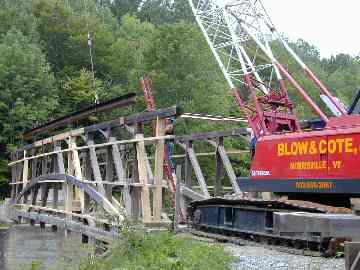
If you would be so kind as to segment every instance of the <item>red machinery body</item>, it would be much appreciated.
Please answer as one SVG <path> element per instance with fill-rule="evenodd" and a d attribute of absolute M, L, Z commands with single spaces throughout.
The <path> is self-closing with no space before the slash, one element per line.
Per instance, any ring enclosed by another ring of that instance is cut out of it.
<path fill-rule="evenodd" d="M 243 178 L 239 179 L 239 183 L 243 190 L 250 191 L 295 192 L 347 193 L 352 194 L 360 193 L 359 185 L 360 181 L 360 115 L 347 115 L 343 116 L 331 118 L 325 129 L 305 132 L 295 132 L 269 135 L 259 138 L 257 143 L 255 156 L 251 168 L 251 176 L 247 179 Z"/>

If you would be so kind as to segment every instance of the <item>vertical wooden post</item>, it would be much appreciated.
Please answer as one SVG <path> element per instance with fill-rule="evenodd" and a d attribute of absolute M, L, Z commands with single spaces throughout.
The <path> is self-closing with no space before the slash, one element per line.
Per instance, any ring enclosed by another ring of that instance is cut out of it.
<path fill-rule="evenodd" d="M 76 178 L 81 180 L 83 178 L 82 175 L 81 166 L 78 152 L 76 148 L 77 146 L 75 140 L 77 138 L 73 137 L 70 137 L 69 141 L 69 145 L 71 154 L 71 162 L 74 173 Z M 82 212 L 84 212 L 84 191 L 79 189 L 75 189 L 75 192 L 77 196 L 80 201 L 81 209 Z"/>
<path fill-rule="evenodd" d="M 137 142 L 137 154 L 138 164 L 139 178 L 141 185 L 142 183 L 141 196 L 141 205 L 143 222 L 146 223 L 150 223 L 151 221 L 151 217 L 150 196 L 150 192 L 148 184 L 148 175 L 145 154 L 145 150 L 146 152 L 144 141 L 143 142 L 144 137 L 143 134 L 136 134 L 135 138 L 141 141 Z"/>
<path fill-rule="evenodd" d="M 41 186 L 41 206 L 44 207 L 46 206 L 49 190 L 49 188 L 48 183 L 43 183 L 39 186 Z M 44 156 L 43 158 L 42 156 L 42 175 L 44 176 L 48 174 L 48 167 L 47 169 L 48 161 L 48 156 Z M 47 150 L 47 146 L 43 146 L 42 151 L 44 153 L 46 153 Z"/>
<path fill-rule="evenodd" d="M 32 169 L 31 176 L 33 182 L 37 176 L 37 168 L 38 160 L 36 159 L 32 159 Z M 38 191 L 38 185 L 35 185 L 32 189 L 31 195 L 32 197 L 32 204 L 35 205 L 36 203 Z M 36 154 L 36 147 L 32 148 L 32 155 L 35 156 Z"/>
<path fill-rule="evenodd" d="M 110 146 L 106 148 L 106 182 L 113 182 L 114 178 L 114 162 L 112 156 L 112 147 Z M 105 191 L 105 195 L 107 199 L 111 202 L 113 201 L 112 196 L 112 188 L 113 186 L 109 184 L 105 184 L 104 187 Z"/>
<path fill-rule="evenodd" d="M 222 191 L 222 184 L 223 170 L 223 166 L 222 161 L 220 155 L 218 151 L 216 151 L 216 173 L 214 183 L 214 196 L 217 197 L 221 195 Z"/>
<path fill-rule="evenodd" d="M 56 162 L 55 160 L 56 166 L 56 172 L 61 174 L 65 174 L 65 170 L 64 163 L 63 154 L 61 153 L 57 153 L 56 156 Z M 54 191 L 53 206 L 56 210 L 58 208 L 59 192 L 59 186 L 55 184 Z M 54 146 L 54 151 L 60 151 L 61 149 L 61 142 L 56 142 Z M 65 190 L 65 185 L 64 183 L 63 190 Z"/>
<path fill-rule="evenodd" d="M 131 196 L 132 200 L 131 211 L 132 209 L 131 215 L 135 220 L 139 220 L 140 219 L 141 205 L 141 190 L 138 188 L 133 188 L 129 191 L 131 191 Z M 139 171 L 138 167 L 139 167 L 138 163 L 139 163 L 137 156 L 137 145 L 136 143 L 133 145 L 134 149 L 134 157 L 132 169 L 132 177 L 131 182 L 134 183 L 139 183 Z"/>
<path fill-rule="evenodd" d="M 188 142 L 186 143 L 185 156 L 185 185 L 190 188 L 191 188 L 192 182 L 192 168 L 190 159 L 188 155 L 188 150 L 191 146 L 192 148 L 192 142 Z"/>
<path fill-rule="evenodd" d="M 28 182 L 29 165 L 29 161 L 25 159 L 23 163 L 23 173 L 22 178 L 23 186 L 23 190 L 25 189 Z M 23 200 L 24 204 L 28 203 L 27 202 L 28 196 L 29 195 L 25 194 Z M 26 150 L 24 150 L 23 155 L 24 159 L 27 157 L 27 153 Z"/>
<path fill-rule="evenodd" d="M 164 168 L 163 170 L 164 162 L 164 149 L 165 139 L 160 139 L 162 140 L 157 140 L 156 144 L 155 161 L 155 189 L 153 205 L 154 217 L 154 222 L 161 222 L 162 206 L 162 190 L 163 174 Z M 156 124 L 156 135 L 157 137 L 165 135 L 165 120 L 158 118 Z"/>
<path fill-rule="evenodd" d="M 71 184 L 67 181 L 65 181 L 65 186 L 64 190 L 65 196 L 64 201 L 65 199 L 64 205 L 65 211 L 71 213 L 73 209 L 73 185 Z M 68 155 L 68 160 L 67 165 L 68 163 L 67 174 L 69 175 L 73 175 L 75 170 L 74 168 L 73 157 L 71 147 L 72 149 L 72 139 L 70 136 L 68 139 L 68 146 L 69 150 Z M 71 216 L 69 216 L 67 217 L 71 219 Z"/>
<path fill-rule="evenodd" d="M 90 158 L 88 153 L 84 152 L 83 163 L 83 176 L 85 180 L 91 181 L 92 171 L 91 165 Z M 85 212 L 89 209 L 90 199 L 89 195 L 86 193 L 84 193 L 84 210 Z"/>
<path fill-rule="evenodd" d="M 181 171 L 181 165 L 177 165 L 176 170 L 177 181 L 176 184 L 175 203 L 175 209 L 174 226 L 175 232 L 177 231 L 179 223 L 180 216 L 182 215 L 181 198 L 181 182 L 182 178 Z"/>

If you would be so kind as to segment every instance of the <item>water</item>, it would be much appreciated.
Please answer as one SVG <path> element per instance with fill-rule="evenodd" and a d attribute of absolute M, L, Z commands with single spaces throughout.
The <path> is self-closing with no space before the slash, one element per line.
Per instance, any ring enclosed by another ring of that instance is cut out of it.
<path fill-rule="evenodd" d="M 38 226 L 33 227 L 28 225 L 16 225 L 8 229 L 0 229 L 0 270 L 15 270 L 19 269 L 23 270 L 30 269 L 33 261 L 41 264 L 40 269 L 54 269 L 58 265 L 67 265 L 76 266 L 82 258 L 86 255 L 89 248 L 85 248 L 81 243 L 81 237 L 77 234 L 72 234 L 66 237 L 63 231 L 52 232 L 50 228 L 42 229 Z M 59 269 L 65 270 L 64 267 Z"/>

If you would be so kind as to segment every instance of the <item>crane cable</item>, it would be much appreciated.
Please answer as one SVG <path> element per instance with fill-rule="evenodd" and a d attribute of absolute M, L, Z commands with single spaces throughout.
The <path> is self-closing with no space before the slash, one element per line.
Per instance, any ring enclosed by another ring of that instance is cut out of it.
<path fill-rule="evenodd" d="M 91 65 L 91 69 L 93 82 L 93 87 L 95 92 L 94 103 L 97 104 L 99 103 L 99 98 L 96 87 L 96 82 L 95 77 L 94 66 L 93 47 L 93 36 L 91 32 L 90 33 L 89 19 L 89 15 L 90 15 L 87 3 L 87 0 L 83 0 L 85 11 L 85 17 L 87 32 L 87 43 L 89 50 L 89 56 Z"/>

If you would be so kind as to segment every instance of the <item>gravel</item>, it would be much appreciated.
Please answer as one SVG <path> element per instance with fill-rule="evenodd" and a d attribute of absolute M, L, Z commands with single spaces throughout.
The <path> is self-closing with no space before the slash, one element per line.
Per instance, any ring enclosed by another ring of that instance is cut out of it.
<path fill-rule="evenodd" d="M 226 244 L 226 249 L 235 256 L 236 260 L 233 266 L 233 270 L 309 270 L 345 270 L 345 264 L 344 259 L 329 259 L 317 257 L 311 257 L 296 255 L 292 255 L 276 251 L 261 247 L 231 245 L 233 244 Z"/>

